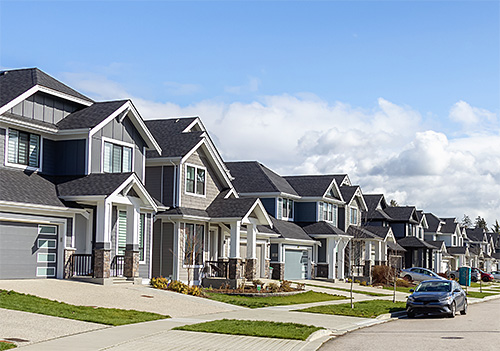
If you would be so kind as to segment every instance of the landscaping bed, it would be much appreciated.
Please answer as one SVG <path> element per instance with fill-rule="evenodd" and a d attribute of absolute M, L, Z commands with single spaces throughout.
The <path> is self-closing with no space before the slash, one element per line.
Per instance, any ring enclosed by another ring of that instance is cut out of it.
<path fill-rule="evenodd" d="M 115 326 L 142 322 L 170 318 L 169 316 L 148 312 L 110 308 L 105 308 L 90 306 L 82 306 L 74 305 L 38 297 L 33 295 L 19 293 L 14 291 L 0 290 L 0 308 L 22 311 L 70 319 Z"/>
<path fill-rule="evenodd" d="M 12 349 L 17 347 L 14 343 L 8 342 L 1 340 L 0 341 L 0 351 Z"/>
<path fill-rule="evenodd" d="M 222 334 L 251 336 L 275 338 L 301 340 L 305 340 L 313 333 L 324 328 L 294 323 L 289 323 L 262 321 L 225 319 L 213 321 L 172 328 L 175 330 L 179 330 L 199 332 L 217 333 Z"/>
<path fill-rule="evenodd" d="M 380 300 L 371 300 L 354 303 L 354 308 L 351 308 L 351 304 L 347 303 L 332 305 L 327 305 L 317 306 L 299 310 L 296 310 L 300 312 L 318 313 L 322 314 L 341 315 L 358 317 L 369 318 L 375 318 L 378 316 L 383 314 L 404 311 L 406 306 L 406 302 L 399 302 L 393 303 L 392 301 Z"/>

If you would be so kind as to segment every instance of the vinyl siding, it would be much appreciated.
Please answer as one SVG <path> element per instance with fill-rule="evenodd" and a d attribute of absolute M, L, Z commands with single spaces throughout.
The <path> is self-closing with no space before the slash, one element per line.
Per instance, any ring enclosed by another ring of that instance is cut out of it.
<path fill-rule="evenodd" d="M 150 262 L 151 258 L 150 254 L 151 236 L 152 235 L 151 230 L 151 220 L 152 214 L 146 214 L 145 224 L 144 243 L 144 263 L 139 263 L 139 276 L 143 278 L 150 278 Z"/>
<path fill-rule="evenodd" d="M 42 169 L 44 174 L 57 175 L 81 175 L 85 174 L 86 139 L 60 141 L 55 141 L 48 139 L 43 139 Z"/>
<path fill-rule="evenodd" d="M 261 201 L 268 214 L 274 217 L 276 217 L 276 212 L 275 214 L 276 208 L 276 199 L 274 198 L 260 198 Z"/>
<path fill-rule="evenodd" d="M 5 166 L 5 141 L 6 129 L 0 128 L 0 164 L 1 166 Z"/>
<path fill-rule="evenodd" d="M 317 206 L 317 202 L 295 202 L 295 210 L 294 218 L 296 222 L 315 222 L 317 217 L 316 214 Z"/>

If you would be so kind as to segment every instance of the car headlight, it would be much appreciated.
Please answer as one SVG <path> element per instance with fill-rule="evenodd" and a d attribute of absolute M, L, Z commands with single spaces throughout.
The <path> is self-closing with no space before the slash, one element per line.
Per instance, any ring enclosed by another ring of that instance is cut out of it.
<path fill-rule="evenodd" d="M 414 302 L 414 297 L 410 295 L 410 296 L 407 297 L 407 301 L 410 302 Z"/>
<path fill-rule="evenodd" d="M 453 297 L 451 296 L 446 296 L 448 297 L 444 297 L 439 300 L 441 302 L 451 303 L 453 301 Z"/>

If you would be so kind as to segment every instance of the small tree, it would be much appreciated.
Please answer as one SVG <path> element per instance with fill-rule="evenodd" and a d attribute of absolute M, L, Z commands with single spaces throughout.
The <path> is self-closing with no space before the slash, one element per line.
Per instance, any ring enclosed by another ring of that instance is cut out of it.
<path fill-rule="evenodd" d="M 469 216 L 465 214 L 464 214 L 463 218 L 461 222 L 461 226 L 467 228 L 472 228 L 473 226 L 473 224 Z"/>
<path fill-rule="evenodd" d="M 186 268 L 188 275 L 188 286 L 191 286 L 195 266 L 203 264 L 203 225 L 186 225 L 186 226 L 180 238 L 181 242 L 180 248 L 181 246 L 180 258 L 172 249 L 171 251 L 178 261 L 182 258 L 183 264 Z"/>
<path fill-rule="evenodd" d="M 500 225 L 498 221 L 499 220 L 496 220 L 494 225 L 495 226 L 491 227 L 491 231 L 494 233 L 500 234 Z"/>
<path fill-rule="evenodd" d="M 475 220 L 475 228 L 478 228 L 487 229 L 487 224 L 485 220 L 485 219 L 480 216 L 477 216 Z"/>
<path fill-rule="evenodd" d="M 395 199 L 391 199 L 391 200 L 389 204 L 390 207 L 398 207 L 399 205 Z"/>

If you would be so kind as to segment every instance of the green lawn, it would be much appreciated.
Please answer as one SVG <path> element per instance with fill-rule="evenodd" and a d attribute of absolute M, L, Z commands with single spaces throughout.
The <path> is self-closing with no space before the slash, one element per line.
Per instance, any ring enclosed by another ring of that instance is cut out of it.
<path fill-rule="evenodd" d="M 392 301 L 380 300 L 371 300 L 369 301 L 355 302 L 353 310 L 350 303 L 346 303 L 334 305 L 329 305 L 317 306 L 299 310 L 297 311 L 304 312 L 340 315 L 370 318 L 375 318 L 382 314 L 391 313 L 405 310 L 406 302 L 399 302 L 393 303 Z"/>
<path fill-rule="evenodd" d="M 469 291 L 467 294 L 468 297 L 477 298 L 483 298 L 488 296 L 497 295 L 498 295 L 498 293 L 488 292 L 482 292 Z"/>
<path fill-rule="evenodd" d="M 264 297 L 254 296 L 245 296 L 231 295 L 216 293 L 206 292 L 207 296 L 211 299 L 240 306 L 252 308 L 258 308 L 271 306 L 286 305 L 309 303 L 316 302 L 345 299 L 344 296 L 335 295 L 324 293 L 310 291 L 293 295 Z"/>
<path fill-rule="evenodd" d="M 131 310 L 127 310 L 108 308 L 96 308 L 89 306 L 76 306 L 31 295 L 18 293 L 13 291 L 0 290 L 0 308 L 16 310 L 53 316 L 77 320 L 97 323 L 116 326 L 168 318 L 170 317 L 154 313 Z"/>
<path fill-rule="evenodd" d="M 12 343 L 4 342 L 0 341 L 0 351 L 4 350 L 8 350 L 14 348 L 18 347 L 16 345 Z"/>
<path fill-rule="evenodd" d="M 177 327 L 172 329 L 179 330 L 225 334 L 253 336 L 275 338 L 288 339 L 305 340 L 314 332 L 323 328 L 301 324 L 263 321 L 225 319 Z"/>
<path fill-rule="evenodd" d="M 364 294 L 364 295 L 375 296 L 379 297 L 382 296 L 391 296 L 387 294 L 386 294 L 370 292 L 359 290 L 354 290 L 353 288 L 353 293 Z M 333 287 L 324 286 L 320 285 L 310 284 L 306 283 L 307 286 L 310 286 L 323 288 L 341 291 L 348 292 L 350 292 L 350 289 Z"/>
<path fill-rule="evenodd" d="M 409 289 L 414 289 L 417 287 L 396 287 L 396 290 L 400 292 L 406 293 L 410 293 Z M 394 291 L 394 287 L 390 287 L 384 286 L 383 289 Z"/>
<path fill-rule="evenodd" d="M 470 287 L 477 288 L 481 287 L 481 283 L 483 288 L 484 288 L 488 286 L 490 286 L 493 284 L 490 282 L 486 283 L 484 282 L 480 283 L 478 282 L 471 282 Z"/>

